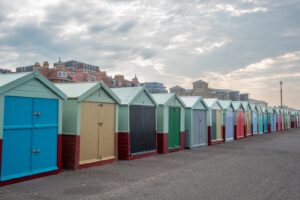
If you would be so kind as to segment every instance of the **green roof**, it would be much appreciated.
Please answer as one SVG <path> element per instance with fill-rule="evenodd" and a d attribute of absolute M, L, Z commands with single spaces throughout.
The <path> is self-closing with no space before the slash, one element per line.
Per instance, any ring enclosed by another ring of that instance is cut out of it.
<path fill-rule="evenodd" d="M 297 113 L 297 111 L 293 110 L 291 111 L 291 115 L 296 115 Z"/>
<path fill-rule="evenodd" d="M 274 109 L 276 113 L 279 113 L 277 114 L 281 113 L 281 109 L 280 108 L 276 108 L 276 106 Z"/>
<path fill-rule="evenodd" d="M 48 88 L 51 90 L 58 96 L 62 99 L 64 100 L 67 98 L 65 94 L 52 83 L 38 72 L 39 71 L 33 71 L 35 72 L 21 73 L 14 73 L 4 74 L 0 74 L 0 94 L 2 94 L 8 91 L 33 79 L 37 79 L 42 83 Z"/>
<path fill-rule="evenodd" d="M 258 111 L 257 105 L 254 103 L 249 103 L 251 111 Z"/>
<path fill-rule="evenodd" d="M 203 104 L 206 109 L 208 108 L 202 97 L 198 96 L 180 96 L 180 98 L 184 103 L 186 106 L 186 108 L 193 108 L 199 100 L 202 104 Z"/>
<path fill-rule="evenodd" d="M 165 105 L 170 99 L 175 98 L 181 103 L 183 107 L 185 107 L 185 103 L 179 98 L 178 97 L 176 94 L 172 93 L 160 93 L 156 94 L 151 94 L 154 99 L 157 103 L 159 105 Z"/>
<path fill-rule="evenodd" d="M 156 101 L 154 99 L 151 95 L 147 90 L 145 87 L 124 87 L 122 88 L 113 88 L 112 90 L 120 100 L 120 104 L 125 105 L 130 105 L 140 93 L 145 92 L 152 102 L 156 105 L 157 105 Z"/>
<path fill-rule="evenodd" d="M 217 106 L 219 108 L 217 109 L 222 109 L 222 108 L 218 102 L 218 99 L 214 98 L 205 98 L 204 101 L 208 107 L 209 108 L 213 108 L 213 106 Z"/>
<path fill-rule="evenodd" d="M 32 73 L 28 72 L 26 73 L 12 73 L 4 74 L 0 74 L 0 88 L 18 79 L 28 76 L 28 75 Z"/>
<path fill-rule="evenodd" d="M 110 88 L 107 87 L 105 83 L 101 82 L 86 82 L 84 83 L 62 83 L 54 84 L 67 95 L 67 98 L 74 99 L 74 98 L 79 100 L 77 101 L 82 101 L 95 92 L 101 88 L 106 92 L 108 93 L 108 95 L 118 103 L 120 103 L 120 99 L 112 92 Z"/>
<path fill-rule="evenodd" d="M 232 101 L 230 100 L 218 100 L 219 103 L 222 109 L 225 110 L 229 109 L 230 107 L 233 108 L 232 103 Z"/>
<path fill-rule="evenodd" d="M 267 107 L 263 105 L 260 105 L 262 112 L 265 112 L 267 109 Z"/>
<path fill-rule="evenodd" d="M 153 98 L 154 98 L 158 105 L 162 105 L 166 104 L 169 100 L 170 99 L 176 94 L 170 93 L 161 93 L 159 94 L 151 94 Z"/>
<path fill-rule="evenodd" d="M 242 102 L 240 101 L 232 101 L 232 105 L 235 111 L 241 109 L 243 109 L 242 104 Z"/>
<path fill-rule="evenodd" d="M 257 109 L 259 113 L 263 112 L 261 106 L 262 105 L 256 104 Z"/>
<path fill-rule="evenodd" d="M 249 102 L 247 101 L 241 101 L 242 103 L 242 105 L 245 111 L 248 111 L 249 107 Z"/>
<path fill-rule="evenodd" d="M 267 112 L 270 113 L 274 113 L 273 107 L 267 107 Z"/>

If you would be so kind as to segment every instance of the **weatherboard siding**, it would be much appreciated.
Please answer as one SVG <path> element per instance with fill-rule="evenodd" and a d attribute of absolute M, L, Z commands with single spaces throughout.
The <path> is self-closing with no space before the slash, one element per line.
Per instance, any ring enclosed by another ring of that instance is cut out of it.
<path fill-rule="evenodd" d="M 118 132 L 127 132 L 128 134 L 129 130 L 129 107 L 126 105 L 121 105 L 116 107 L 118 107 Z"/>
<path fill-rule="evenodd" d="M 79 135 L 79 132 L 77 128 L 78 120 L 78 115 L 80 120 L 79 111 L 79 104 L 77 100 L 78 99 L 68 99 L 67 101 L 63 102 L 63 125 L 62 130 L 63 134 L 72 135 Z"/>
<path fill-rule="evenodd" d="M 135 105 L 150 106 L 155 106 L 155 105 L 147 95 L 145 92 L 141 92 L 133 101 L 131 105 Z"/>
<path fill-rule="evenodd" d="M 96 91 L 84 100 L 85 101 L 93 102 L 110 103 L 115 103 L 114 99 L 111 98 L 106 91 L 101 88 L 100 89 Z"/>
<path fill-rule="evenodd" d="M 58 98 L 56 94 L 50 89 L 38 80 L 37 79 L 33 79 L 29 81 L 10 90 L 6 92 L 5 91 L 5 96 L 17 96 L 28 97 L 43 98 L 47 97 L 48 98 L 53 98 L 57 99 Z"/>
<path fill-rule="evenodd" d="M 164 130 L 165 132 L 164 127 L 164 110 L 165 112 L 164 106 L 160 105 L 157 109 L 157 132 L 161 133 L 165 133 Z"/>
<path fill-rule="evenodd" d="M 0 139 L 2 139 L 3 135 L 3 130 L 4 110 L 4 100 L 5 96 L 13 96 L 24 97 L 39 98 L 43 98 L 58 99 L 59 100 L 58 123 L 58 130 L 60 134 L 62 131 L 62 103 L 63 101 L 49 88 L 43 84 L 43 83 L 36 79 L 33 79 L 28 81 L 21 85 L 15 87 L 11 89 L 0 95 L 0 124 Z"/>
<path fill-rule="evenodd" d="M 185 130 L 186 134 L 185 137 L 185 147 L 191 147 L 191 140 L 192 124 L 192 111 L 189 107 L 187 110 L 186 108 L 185 115 Z"/>

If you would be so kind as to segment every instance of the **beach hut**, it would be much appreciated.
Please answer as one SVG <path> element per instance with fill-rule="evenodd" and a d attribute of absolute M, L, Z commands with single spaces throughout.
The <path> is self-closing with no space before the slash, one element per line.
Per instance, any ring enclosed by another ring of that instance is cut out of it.
<path fill-rule="evenodd" d="M 261 105 L 261 107 L 263 115 L 263 123 L 264 121 L 263 125 L 264 133 L 268 133 L 268 120 L 269 122 L 268 118 L 268 114 L 267 107 L 263 105 Z"/>
<path fill-rule="evenodd" d="M 297 126 L 297 112 L 294 110 L 292 110 L 290 111 L 291 115 L 290 113 L 291 117 L 291 128 L 296 128 Z"/>
<path fill-rule="evenodd" d="M 300 127 L 300 111 L 299 110 L 295 111 L 297 112 L 297 128 Z"/>
<path fill-rule="evenodd" d="M 243 107 L 241 101 L 232 101 L 232 105 L 234 110 L 234 139 L 240 139 L 245 137 L 244 132 L 244 112 Z"/>
<path fill-rule="evenodd" d="M 288 115 L 287 119 L 288 117 L 288 123 L 287 121 L 288 125 L 288 129 L 292 128 L 291 127 L 291 111 L 288 107 L 287 112 L 288 110 Z"/>
<path fill-rule="evenodd" d="M 291 126 L 290 124 L 291 128 L 294 128 L 295 117 L 295 113 L 292 109 L 290 112 L 291 113 L 290 115 L 291 117 L 291 121 L 290 119 L 291 122 Z"/>
<path fill-rule="evenodd" d="M 275 131 L 274 128 L 275 127 L 274 122 L 274 112 L 272 107 L 267 107 L 267 111 L 268 117 L 267 116 L 268 126 L 268 133 L 274 132 Z"/>
<path fill-rule="evenodd" d="M 272 107 L 273 113 L 273 127 L 272 125 L 271 130 L 273 130 L 273 132 L 276 132 L 277 130 L 277 125 L 276 127 L 277 121 L 277 114 L 274 108 L 275 107 Z"/>
<path fill-rule="evenodd" d="M 217 99 L 213 98 L 209 99 L 204 99 L 204 101 L 208 108 L 207 115 L 208 136 L 208 145 L 216 144 L 221 143 L 225 141 L 224 135 L 222 129 L 222 109 Z"/>
<path fill-rule="evenodd" d="M 72 170 L 109 163 L 113 162 L 117 157 L 116 113 L 116 105 L 119 101 L 118 97 L 102 82 L 90 82 L 88 83 L 62 83 L 55 85 L 67 95 L 67 101 L 63 102 L 63 107 L 62 146 L 62 158 L 63 168 Z"/>
<path fill-rule="evenodd" d="M 250 105 L 248 101 L 242 101 L 242 104 L 244 111 L 245 114 L 243 115 L 245 116 L 244 119 L 245 120 L 244 124 L 245 128 L 244 127 L 245 135 L 246 136 L 250 136 L 252 135 L 251 126 L 251 110 Z"/>
<path fill-rule="evenodd" d="M 115 88 L 111 90 L 116 94 L 120 101 L 118 112 L 118 158 L 124 160 L 130 160 L 144 157 L 153 155 L 157 153 L 156 142 L 156 107 L 157 105 L 151 94 L 147 91 L 145 87 L 128 87 L 124 88 Z"/>
<path fill-rule="evenodd" d="M 181 99 L 175 94 L 165 93 L 160 94 L 152 94 L 152 96 L 158 105 L 157 110 L 157 151 L 162 154 L 170 152 L 184 149 L 184 134 L 185 126 L 184 128 L 185 118 L 185 105 Z"/>
<path fill-rule="evenodd" d="M 258 104 L 256 105 L 258 112 L 258 132 L 259 134 L 263 134 L 264 130 L 264 122 L 263 118 L 264 112 L 263 114 L 262 107 Z"/>
<path fill-rule="evenodd" d="M 258 134 L 258 109 L 256 105 L 257 104 L 251 103 L 249 103 L 251 112 L 251 120 L 252 134 Z"/>
<path fill-rule="evenodd" d="M 287 112 L 287 126 L 289 130 L 291 127 L 291 111 L 288 107 Z"/>
<path fill-rule="evenodd" d="M 298 109 L 297 112 L 297 128 L 300 127 L 300 111 Z"/>
<path fill-rule="evenodd" d="M 283 109 L 284 117 L 284 128 L 285 130 L 289 129 L 289 118 L 288 120 L 289 116 L 289 112 L 288 109 L 284 108 L 286 109 Z"/>
<path fill-rule="evenodd" d="M 219 103 L 223 110 L 223 123 L 222 121 L 223 127 L 223 132 L 225 135 L 226 142 L 228 141 L 232 141 L 234 138 L 234 109 L 232 105 L 232 101 L 228 100 L 219 100 Z"/>
<path fill-rule="evenodd" d="M 30 179 L 57 173 L 61 171 L 61 144 L 62 118 L 61 113 L 62 101 L 66 99 L 66 95 L 36 71 L 29 73 L 21 73 L 1 74 L 0 77 L 0 142 L 0 162 L 1 168 L 0 181 L 0 185 L 4 185 Z"/>
<path fill-rule="evenodd" d="M 299 111 L 295 110 L 295 119 L 296 117 L 295 122 L 295 128 L 298 128 L 299 126 Z"/>
<path fill-rule="evenodd" d="M 280 109 L 281 117 L 281 129 L 282 131 L 286 129 L 285 124 L 285 114 L 283 109 Z"/>
<path fill-rule="evenodd" d="M 281 118 L 282 120 L 281 113 L 281 109 L 277 108 L 274 108 L 274 112 L 276 113 L 276 130 L 278 131 L 282 131 L 282 125 Z"/>
<path fill-rule="evenodd" d="M 192 148 L 207 145 L 207 120 L 206 118 L 207 106 L 201 97 L 197 96 L 181 96 L 180 98 L 184 103 L 186 105 L 185 114 L 185 148 Z"/>

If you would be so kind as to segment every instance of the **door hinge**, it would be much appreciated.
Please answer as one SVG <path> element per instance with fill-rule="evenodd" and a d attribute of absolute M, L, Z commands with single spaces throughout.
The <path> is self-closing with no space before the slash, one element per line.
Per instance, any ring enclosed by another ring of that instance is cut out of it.
<path fill-rule="evenodd" d="M 98 104 L 99 107 L 103 107 L 103 104 Z"/>
<path fill-rule="evenodd" d="M 33 112 L 32 114 L 33 116 L 37 116 L 37 117 L 41 116 L 41 113 L 37 112 Z"/>

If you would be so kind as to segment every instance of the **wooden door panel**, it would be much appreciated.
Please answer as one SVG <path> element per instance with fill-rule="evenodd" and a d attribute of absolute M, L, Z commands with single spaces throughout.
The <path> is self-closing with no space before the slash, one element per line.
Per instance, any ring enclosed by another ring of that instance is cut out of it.
<path fill-rule="evenodd" d="M 114 150 L 115 137 L 114 139 L 115 131 L 115 105 L 113 104 L 104 104 L 102 105 L 104 106 L 100 107 L 99 117 L 99 123 L 103 123 L 99 126 L 99 155 L 101 159 L 109 159 L 114 157 Z"/>
<path fill-rule="evenodd" d="M 94 161 L 99 159 L 98 154 L 99 145 L 98 140 L 99 142 L 98 131 L 99 133 L 98 127 L 99 127 L 97 123 L 99 122 L 99 112 L 98 103 L 87 102 L 83 102 L 81 106 L 81 120 L 80 141 L 80 163 L 84 163 Z"/>
<path fill-rule="evenodd" d="M 216 111 L 216 138 L 217 140 L 221 140 L 222 138 L 221 123 L 221 115 L 222 115 L 221 111 Z"/>

